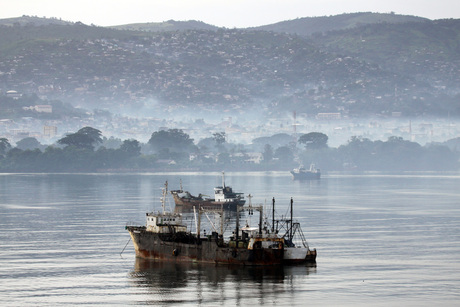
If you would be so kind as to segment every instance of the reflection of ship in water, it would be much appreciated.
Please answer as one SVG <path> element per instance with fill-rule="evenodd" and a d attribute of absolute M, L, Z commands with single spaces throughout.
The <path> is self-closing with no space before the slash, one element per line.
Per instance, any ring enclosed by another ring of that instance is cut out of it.
<path fill-rule="evenodd" d="M 253 301 L 257 305 L 273 305 L 273 302 L 285 302 L 277 305 L 283 306 L 289 301 L 293 302 L 297 300 L 295 295 L 290 296 L 296 291 L 308 291 L 311 283 L 310 275 L 316 275 L 316 265 L 294 266 L 270 266 L 258 267 L 236 266 L 218 266 L 210 264 L 187 262 L 160 262 L 139 258 L 135 259 L 135 268 L 128 274 L 128 281 L 132 286 L 132 290 L 140 294 L 137 301 L 137 305 L 174 306 L 178 305 L 197 306 L 243 306 L 248 302 Z"/>
<path fill-rule="evenodd" d="M 247 267 L 241 266 L 216 266 L 211 264 L 191 262 L 160 262 L 136 257 L 134 270 L 130 274 L 131 280 L 138 285 L 160 289 L 182 288 L 195 285 L 199 289 L 198 281 L 204 284 L 223 285 L 230 281 L 236 284 L 245 281 L 264 281 L 269 280 L 273 283 L 292 281 L 296 276 L 303 277 L 316 273 L 316 264 L 311 264 L 303 266 L 266 266 L 262 267 L 256 266 Z M 205 289 L 205 291 L 212 291 L 212 289 Z"/>
<path fill-rule="evenodd" d="M 236 208 L 245 205 L 244 193 L 238 193 L 234 192 L 230 186 L 226 186 L 225 181 L 225 176 L 223 171 L 222 174 L 222 186 L 214 187 L 214 198 L 207 197 L 206 195 L 202 195 L 201 193 L 197 196 L 193 196 L 190 192 L 184 191 L 181 183 L 180 190 L 172 190 L 171 193 L 173 196 L 176 206 L 181 207 L 186 210 L 188 209 L 191 210 L 194 206 L 197 210 L 201 207 L 205 207 L 209 208 L 211 207 L 218 208 L 222 207 L 227 210 L 236 210 Z"/>

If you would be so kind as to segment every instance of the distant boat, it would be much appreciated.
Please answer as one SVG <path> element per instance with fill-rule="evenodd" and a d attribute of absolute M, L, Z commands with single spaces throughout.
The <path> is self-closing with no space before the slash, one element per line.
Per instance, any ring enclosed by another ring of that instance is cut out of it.
<path fill-rule="evenodd" d="M 176 206 L 179 206 L 191 208 L 196 207 L 197 209 L 201 207 L 211 207 L 222 208 L 229 210 L 236 210 L 237 207 L 241 207 L 245 204 L 244 193 L 239 193 L 233 192 L 233 189 L 229 186 L 225 186 L 225 181 L 224 172 L 222 172 L 222 186 L 214 187 L 214 198 L 206 197 L 206 195 L 199 194 L 198 196 L 194 196 L 187 191 L 184 191 L 181 184 L 180 190 L 172 190 L 171 193 L 173 196 Z"/>
<path fill-rule="evenodd" d="M 300 165 L 299 168 L 293 169 L 291 172 L 293 179 L 300 180 L 316 180 L 320 179 L 321 175 L 320 169 L 316 169 L 315 165 L 311 164 L 309 169 L 304 168 L 303 165 Z"/>

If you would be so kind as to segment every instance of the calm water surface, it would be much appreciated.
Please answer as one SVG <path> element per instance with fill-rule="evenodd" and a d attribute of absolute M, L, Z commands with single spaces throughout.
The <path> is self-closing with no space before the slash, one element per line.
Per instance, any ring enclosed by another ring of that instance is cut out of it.
<path fill-rule="evenodd" d="M 241 306 L 252 305 L 281 306 L 330 305 L 353 306 L 433 306 L 455 306 L 460 300 L 460 174 L 405 174 L 391 175 L 378 173 L 354 175 L 328 173 L 320 181 L 304 182 L 292 181 L 288 173 L 226 173 L 226 183 L 239 192 L 253 195 L 252 203 L 270 206 L 272 197 L 276 197 L 277 213 L 283 215 L 288 213 L 289 198 L 294 198 L 294 216 L 301 224 L 310 246 L 318 250 L 317 266 L 304 266 L 261 268 L 251 268 L 188 264 L 156 263 L 136 259 L 125 225 L 145 223 L 145 211 L 160 210 L 159 200 L 164 182 L 168 180 L 170 189 L 178 189 L 181 182 L 193 194 L 213 194 L 213 187 L 221 184 L 220 173 L 164 173 L 156 174 L 0 174 L 0 304 L 7 306 L 102 305 L 138 305 Z"/>

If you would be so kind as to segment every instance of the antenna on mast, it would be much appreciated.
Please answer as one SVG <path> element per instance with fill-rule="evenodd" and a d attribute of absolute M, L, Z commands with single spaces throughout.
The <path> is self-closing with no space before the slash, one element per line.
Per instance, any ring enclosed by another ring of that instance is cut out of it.
<path fill-rule="evenodd" d="M 296 111 L 293 112 L 294 126 L 294 134 L 295 136 L 297 132 L 296 131 L 297 122 L 296 121 Z"/>
<path fill-rule="evenodd" d="M 168 181 L 166 181 L 165 183 L 165 187 L 161 190 L 163 190 L 162 193 L 161 201 L 162 205 L 162 213 L 165 214 L 165 207 L 166 197 L 168 189 Z"/>
<path fill-rule="evenodd" d="M 276 232 L 275 231 L 275 225 L 274 227 L 275 223 L 275 199 L 273 196 L 272 203 L 272 233 Z"/>

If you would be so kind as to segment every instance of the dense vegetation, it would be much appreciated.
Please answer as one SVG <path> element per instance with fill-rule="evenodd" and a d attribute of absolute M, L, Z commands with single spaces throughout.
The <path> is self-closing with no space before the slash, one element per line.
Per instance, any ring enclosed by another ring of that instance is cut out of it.
<path fill-rule="evenodd" d="M 47 147 L 43 150 L 39 149 L 39 143 L 28 138 L 13 149 L 6 138 L 0 139 L 0 172 L 72 172 L 189 170 L 213 171 L 218 170 L 282 170 L 287 171 L 300 163 L 307 165 L 314 162 L 325 171 L 343 170 L 366 171 L 448 171 L 459 169 L 459 152 L 450 150 L 447 146 L 432 144 L 423 147 L 417 143 L 404 140 L 398 137 L 391 137 L 386 141 L 372 141 L 366 138 L 352 137 L 347 144 L 334 148 L 327 147 L 327 135 L 317 132 L 313 132 L 302 135 L 298 138 L 298 145 L 290 143 L 291 135 L 278 135 L 258 141 L 263 145 L 262 160 L 257 162 L 250 159 L 249 148 L 240 145 L 225 143 L 225 133 L 216 133 L 207 140 L 202 140 L 198 144 L 180 129 L 172 129 L 153 132 L 148 144 L 142 144 L 136 140 L 130 139 L 124 141 L 104 138 L 99 130 L 89 127 L 85 127 L 58 140 L 57 144 Z M 118 148 L 108 148 L 115 140 Z"/>
<path fill-rule="evenodd" d="M 460 63 L 460 20 L 456 19 L 434 21 L 412 22 L 401 24 L 371 24 L 357 27 L 352 29 L 333 31 L 323 34 L 314 35 L 312 39 L 317 45 L 321 45 L 331 52 L 343 54 L 362 59 L 369 63 L 373 63 L 386 70 L 407 75 L 411 74 L 414 78 L 432 85 L 441 82 L 458 92 L 460 77 L 458 70 Z"/>
<path fill-rule="evenodd" d="M 427 21 L 427 19 L 419 17 L 413 16 L 400 15 L 392 13 L 381 13 L 360 12 L 356 13 L 341 14 L 334 16 L 309 17 L 299 18 L 293 20 L 283 21 L 273 24 L 256 27 L 255 29 L 284 33 L 295 34 L 303 36 L 309 36 L 316 33 L 323 33 L 331 31 L 353 29 L 357 27 L 376 24 L 400 24 L 410 22 L 416 22 Z"/>
<path fill-rule="evenodd" d="M 201 114 L 248 114 L 251 109 L 260 117 L 267 115 L 276 117 L 282 112 L 296 112 L 310 118 L 319 113 L 340 113 L 342 117 L 391 116 L 393 112 L 406 116 L 460 117 L 460 20 L 442 20 L 432 21 L 421 18 L 388 14 L 358 13 L 289 21 L 270 26 L 250 29 L 232 29 L 218 28 L 198 22 L 168 22 L 161 24 L 133 25 L 125 28 L 106 28 L 62 21 L 27 17 L 0 21 L 0 118 L 13 126 L 16 119 L 64 120 L 71 118 L 80 123 L 82 118 L 93 117 L 98 122 L 110 118 L 112 110 L 146 105 L 153 102 L 156 109 L 174 116 L 187 108 Z M 334 148 L 327 146 L 327 136 L 320 132 L 313 132 L 302 135 L 292 144 L 292 136 L 280 134 L 254 140 L 251 146 L 226 143 L 224 132 L 196 142 L 180 129 L 158 130 L 145 145 L 134 139 L 122 140 L 102 136 L 99 130 L 88 127 L 62 137 L 53 146 L 43 146 L 36 139 L 28 137 L 16 143 L 18 147 L 12 148 L 7 138 L 0 138 L 0 170 L 30 172 L 83 172 L 112 169 L 147 170 L 174 169 L 227 170 L 288 170 L 302 163 L 307 165 L 313 162 L 324 170 L 458 170 L 458 152 L 443 145 L 431 144 L 424 146 L 396 137 L 383 141 L 373 141 L 357 136 L 351 138 L 347 144 Z M 44 112 L 40 105 L 51 105 L 52 112 Z M 22 96 L 7 95 L 8 90 L 17 90 Z M 88 107 L 90 113 L 71 105 Z M 252 153 L 261 153 L 262 159 L 255 158 Z M 152 111 L 148 116 L 161 116 Z"/>
<path fill-rule="evenodd" d="M 180 31 L 128 31 L 76 24 L 55 24 L 38 25 L 24 22 L 0 27 L 0 90 L 14 89 L 24 93 L 40 93 L 49 99 L 80 104 L 91 109 L 98 107 L 111 108 L 156 100 L 171 108 L 187 107 L 206 111 L 218 107 L 239 112 L 252 107 L 271 113 L 283 110 L 292 110 L 312 116 L 325 112 L 338 112 L 350 117 L 371 115 L 388 116 L 397 111 L 407 116 L 435 115 L 440 116 L 460 116 L 458 103 L 460 88 L 460 22 L 456 20 L 431 21 L 420 18 L 387 14 L 360 13 L 292 21 L 274 25 L 267 31 L 257 29 L 227 29 L 211 27 L 195 22 L 180 23 Z M 305 21 L 314 22 L 312 27 L 316 32 L 305 36 L 302 25 Z M 288 25 L 290 30 L 285 33 L 282 28 Z M 169 24 L 178 25 L 171 21 L 161 26 Z"/>

